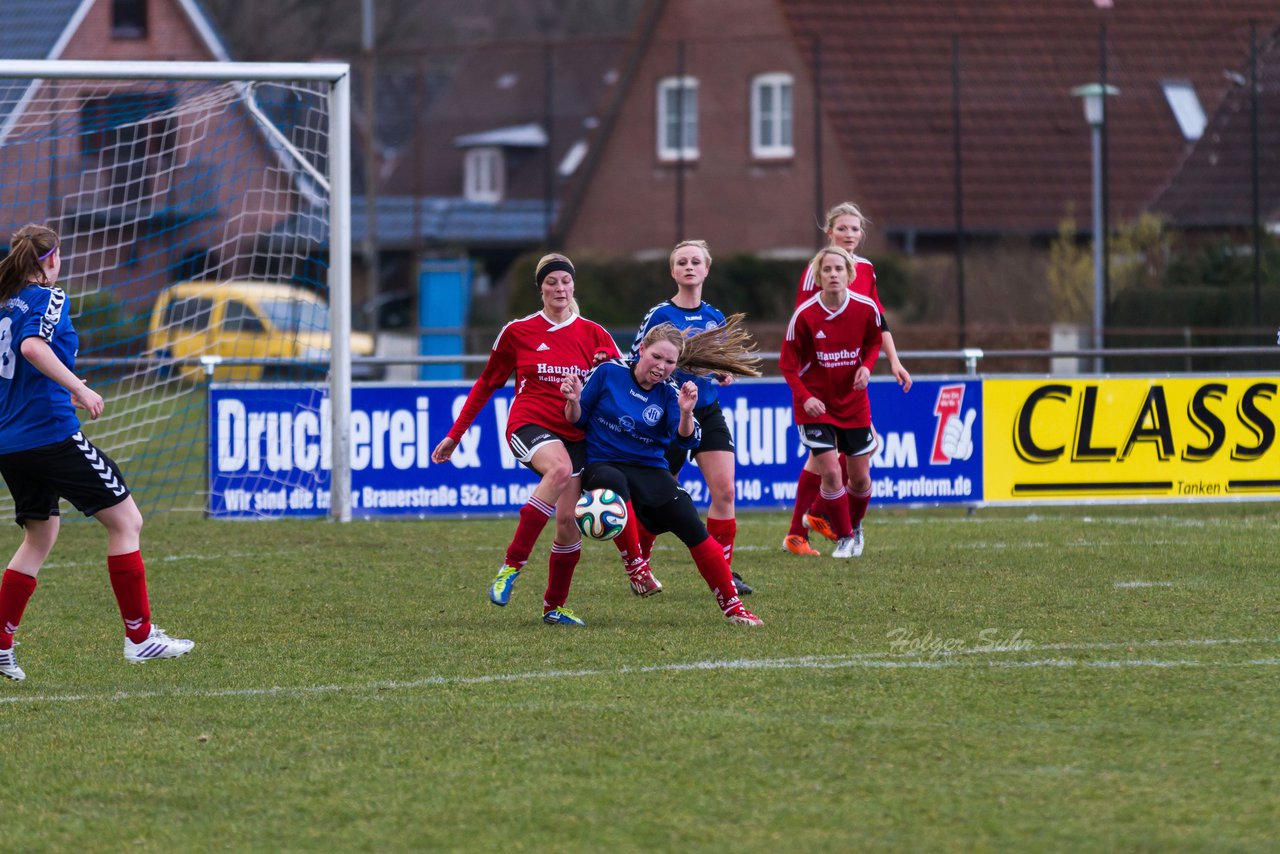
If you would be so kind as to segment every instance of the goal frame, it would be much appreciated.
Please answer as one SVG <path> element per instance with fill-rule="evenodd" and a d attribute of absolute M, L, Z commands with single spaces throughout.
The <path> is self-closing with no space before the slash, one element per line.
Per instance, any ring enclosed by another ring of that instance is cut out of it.
<path fill-rule="evenodd" d="M 332 326 L 331 335 L 329 394 L 331 403 L 332 453 L 330 516 L 344 522 L 352 519 L 350 442 L 351 386 L 351 108 L 351 65 L 337 62 L 305 63 L 199 62 L 64 60 L 0 60 L 0 79 L 19 79 L 188 80 L 231 82 L 275 82 L 302 81 L 328 84 L 329 134 L 329 172 L 326 183 L 329 194 L 329 303 Z M 254 115 L 260 126 L 287 152 L 293 148 L 261 115 Z M 17 106 L 23 108 L 34 91 L 29 89 Z M 9 129 L 0 126 L 0 145 Z"/>

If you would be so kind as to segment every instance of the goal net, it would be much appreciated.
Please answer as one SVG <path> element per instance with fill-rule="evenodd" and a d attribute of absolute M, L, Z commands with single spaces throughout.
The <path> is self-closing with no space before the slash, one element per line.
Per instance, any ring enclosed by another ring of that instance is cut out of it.
<path fill-rule="evenodd" d="M 0 68 L 0 253 L 7 252 L 11 233 L 28 222 L 46 223 L 60 234 L 63 264 L 59 287 L 66 291 L 81 344 L 76 372 L 107 400 L 103 417 L 85 427 L 86 435 L 119 463 L 144 511 L 204 511 L 210 504 L 208 469 L 208 385 L 215 381 L 307 381 L 319 384 L 314 410 L 350 409 L 349 268 L 329 261 L 349 254 L 345 66 L 50 62 L 6 62 Z M 12 512 L 12 501 L 4 490 L 0 509 Z M 343 488 L 344 473 L 334 471 L 334 490 Z"/>

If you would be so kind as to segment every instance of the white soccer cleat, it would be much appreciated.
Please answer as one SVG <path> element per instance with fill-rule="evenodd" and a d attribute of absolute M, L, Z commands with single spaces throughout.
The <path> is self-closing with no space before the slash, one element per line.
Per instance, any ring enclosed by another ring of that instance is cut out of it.
<path fill-rule="evenodd" d="M 0 650 L 0 676 L 16 681 L 23 681 L 26 677 L 25 672 L 17 665 L 14 653 L 14 648 L 6 650 Z"/>
<path fill-rule="evenodd" d="M 192 640 L 172 638 L 163 630 L 153 624 L 148 638 L 139 643 L 134 643 L 126 637 L 124 644 L 124 659 L 131 663 L 140 663 L 152 660 L 178 657 L 191 651 L 195 645 Z"/>
<path fill-rule="evenodd" d="M 861 528 L 856 528 L 850 536 L 839 539 L 832 553 L 833 558 L 843 559 L 859 557 L 863 553 L 864 541 Z"/>

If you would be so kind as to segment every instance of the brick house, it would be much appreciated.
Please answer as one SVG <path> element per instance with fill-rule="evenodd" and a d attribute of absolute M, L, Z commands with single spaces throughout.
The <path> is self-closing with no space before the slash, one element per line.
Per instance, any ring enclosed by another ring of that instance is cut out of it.
<path fill-rule="evenodd" d="M 1223 70 L 1237 70 L 1247 53 L 1250 20 L 1269 33 L 1280 20 L 1273 0 L 1127 0 L 1115 4 L 1076 0 L 865 0 L 856 4 L 829 0 L 655 0 L 633 39 L 636 55 L 575 192 L 570 192 L 558 226 L 567 247 L 656 255 L 681 235 L 706 237 L 717 251 L 796 255 L 814 246 L 816 212 L 845 197 L 859 201 L 876 224 L 872 235 L 908 250 L 949 247 L 957 233 L 956 150 L 960 149 L 962 212 L 966 236 L 1050 238 L 1069 211 L 1087 231 L 1091 206 L 1091 133 L 1071 89 L 1100 79 L 1100 27 L 1107 31 L 1107 83 L 1121 90 L 1108 104 L 1109 195 L 1112 220 L 1133 217 L 1148 206 L 1193 148 L 1197 114 L 1213 116 L 1235 85 Z"/>
<path fill-rule="evenodd" d="M 237 105 L 234 92 L 207 107 L 191 99 L 209 97 L 209 88 L 176 81 L 49 80 L 0 80 L 0 186 L 11 188 L 0 200 L 0 229 L 6 234 L 27 221 L 49 221 L 65 236 L 70 289 L 79 294 L 92 289 L 108 292 L 132 314 L 146 313 L 157 290 L 182 278 L 218 278 L 279 272 L 254 269 L 254 245 L 291 212 L 283 200 L 296 197 L 291 170 L 282 166 L 254 119 Z M 0 30 L 0 59 L 201 61 L 228 60 L 228 53 L 195 0 L 5 0 L 5 27 Z M 210 121 L 218 112 L 233 116 L 229 121 Z"/>

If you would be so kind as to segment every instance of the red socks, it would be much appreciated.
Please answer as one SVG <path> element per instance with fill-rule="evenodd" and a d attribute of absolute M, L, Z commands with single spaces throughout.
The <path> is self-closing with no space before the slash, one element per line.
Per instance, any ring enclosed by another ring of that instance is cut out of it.
<path fill-rule="evenodd" d="M 846 497 L 847 489 L 842 485 L 836 492 L 829 493 L 824 490 L 820 492 L 818 505 L 824 515 L 839 538 L 850 536 L 852 532 L 849 513 L 849 503 Z"/>
<path fill-rule="evenodd" d="M 656 535 L 647 530 L 644 526 L 637 521 L 639 549 L 641 555 L 647 562 L 651 557 L 653 545 L 656 540 Z"/>
<path fill-rule="evenodd" d="M 37 578 L 11 569 L 6 569 L 0 579 L 0 649 L 8 650 L 13 647 L 14 635 L 20 623 L 26 606 L 37 585 Z"/>
<path fill-rule="evenodd" d="M 812 505 L 819 495 L 821 483 L 821 475 L 807 470 L 802 470 L 797 483 L 797 489 L 791 525 L 788 535 L 795 535 L 807 538 L 807 530 L 804 526 L 803 521 L 804 515 L 809 512 Z"/>
<path fill-rule="evenodd" d="M 526 504 L 521 508 L 517 528 L 505 556 L 505 565 L 520 568 L 525 565 L 536 542 L 547 523 L 555 514 L 555 507 L 535 496 L 531 496 Z"/>
<path fill-rule="evenodd" d="M 733 549 L 737 527 L 735 518 L 723 519 L 709 517 L 706 522 L 707 529 L 713 539 L 721 545 L 726 563 L 731 567 L 732 563 Z"/>
<path fill-rule="evenodd" d="M 581 556 L 581 540 L 571 545 L 553 544 L 549 561 L 549 574 L 547 587 L 544 596 L 544 613 L 565 604 L 570 587 L 574 570 Z"/>
<path fill-rule="evenodd" d="M 642 551 L 639 532 L 640 527 L 632 504 L 629 500 L 626 504 L 627 508 L 627 521 L 623 531 L 613 540 L 622 558 L 624 565 L 629 571 L 633 563 L 642 559 Z"/>
<path fill-rule="evenodd" d="M 136 644 L 147 639 L 151 630 L 149 604 L 145 576 L 145 569 L 139 550 L 127 554 L 109 555 L 107 559 L 110 581 L 125 625 L 127 637 Z"/>
<path fill-rule="evenodd" d="M 723 550 L 719 543 L 709 536 L 706 540 L 689 550 L 700 573 L 714 594 L 722 612 L 726 612 L 740 603 L 729 565 L 725 560 Z"/>
<path fill-rule="evenodd" d="M 851 489 L 848 493 L 848 505 L 851 525 L 851 529 L 857 529 L 865 517 L 871 496 L 871 489 L 869 488 L 863 493 L 854 493 Z"/>

